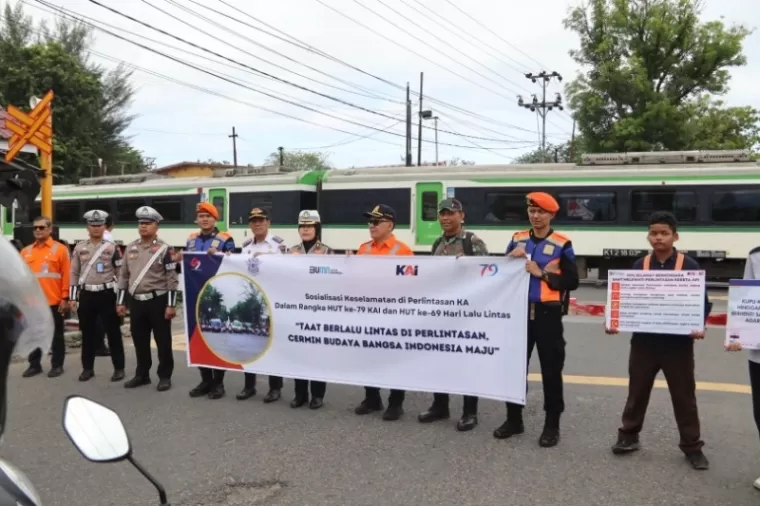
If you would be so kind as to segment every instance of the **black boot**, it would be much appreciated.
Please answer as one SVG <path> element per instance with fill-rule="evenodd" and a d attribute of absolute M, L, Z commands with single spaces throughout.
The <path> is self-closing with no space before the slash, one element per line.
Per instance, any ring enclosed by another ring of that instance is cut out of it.
<path fill-rule="evenodd" d="M 212 400 L 220 399 L 225 396 L 225 389 L 223 383 L 218 382 L 213 384 L 208 394 L 208 398 Z"/>
<path fill-rule="evenodd" d="M 546 448 L 555 446 L 558 444 L 560 437 L 559 423 L 560 417 L 560 413 L 546 413 L 545 424 L 541 435 L 539 439 L 539 445 Z"/>
<path fill-rule="evenodd" d="M 360 415 L 364 415 L 369 414 L 373 412 L 382 410 L 384 406 L 382 400 L 379 398 L 365 398 L 360 405 L 355 408 L 355 414 Z"/>
<path fill-rule="evenodd" d="M 309 402 L 308 395 L 301 395 L 297 394 L 291 402 L 290 405 L 291 408 L 299 408 L 308 403 Z"/>
<path fill-rule="evenodd" d="M 494 430 L 493 437 L 499 439 L 506 439 L 524 432 L 524 425 L 522 415 L 522 406 L 507 404 L 507 419 L 501 426 Z"/>
<path fill-rule="evenodd" d="M 79 379 L 79 381 L 84 382 L 88 381 L 94 377 L 94 371 L 92 370 L 85 370 L 80 374 Z"/>
<path fill-rule="evenodd" d="M 197 386 L 190 390 L 189 395 L 191 398 L 195 398 L 205 396 L 207 396 L 211 390 L 212 386 L 210 382 L 202 381 Z"/>
<path fill-rule="evenodd" d="M 450 414 L 449 407 L 445 406 L 437 405 L 434 403 L 428 410 L 418 415 L 418 421 L 421 423 L 430 423 L 441 420 L 450 419 Z"/>

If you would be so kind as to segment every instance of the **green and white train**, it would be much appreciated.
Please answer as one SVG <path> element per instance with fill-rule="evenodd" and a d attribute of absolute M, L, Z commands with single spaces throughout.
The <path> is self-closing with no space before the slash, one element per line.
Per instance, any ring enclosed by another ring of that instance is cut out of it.
<path fill-rule="evenodd" d="M 702 151 L 587 155 L 581 164 L 560 164 L 387 167 L 281 173 L 278 169 L 255 168 L 223 169 L 208 178 L 173 178 L 147 174 L 83 179 L 79 184 L 54 186 L 54 220 L 60 228 L 60 236 L 71 244 L 87 237 L 81 215 L 93 208 L 104 209 L 115 217 L 114 239 L 126 243 L 136 238 L 135 209 L 150 204 L 164 216 L 160 236 L 176 247 L 184 247 L 187 235 L 195 229 L 195 204 L 206 199 L 220 209 L 219 229 L 231 232 L 239 246 L 249 233 L 246 217 L 252 207 L 266 207 L 272 215 L 272 230 L 290 245 L 298 242 L 296 222 L 299 210 L 318 209 L 323 219 L 323 240 L 336 250 L 355 249 L 369 237 L 363 213 L 381 202 L 393 207 L 399 215 L 395 234 L 421 254 L 427 254 L 441 230 L 437 220 L 437 201 L 454 196 L 464 203 L 466 227 L 483 238 L 492 254 L 502 254 L 513 232 L 528 228 L 524 196 L 531 191 L 545 191 L 554 195 L 562 206 L 553 227 L 571 237 L 583 276 L 590 269 L 599 269 L 599 279 L 605 279 L 609 268 L 624 268 L 647 250 L 646 225 L 649 214 L 657 210 L 672 210 L 680 221 L 679 248 L 695 256 L 707 271 L 709 279 L 718 281 L 741 275 L 746 254 L 760 242 L 760 166 L 741 151 Z M 5 209 L 2 215 L 5 236 L 12 236 L 14 210 Z M 39 215 L 39 202 L 29 215 Z"/>

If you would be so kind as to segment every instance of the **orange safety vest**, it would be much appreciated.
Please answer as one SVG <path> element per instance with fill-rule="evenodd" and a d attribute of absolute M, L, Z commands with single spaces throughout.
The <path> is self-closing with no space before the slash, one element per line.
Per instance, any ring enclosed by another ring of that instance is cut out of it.
<path fill-rule="evenodd" d="M 684 254 L 679 252 L 678 252 L 676 257 L 675 266 L 673 270 L 682 270 L 684 261 Z M 645 257 L 643 263 L 643 270 L 650 270 L 651 263 L 651 259 L 652 255 L 650 254 Z"/>
<path fill-rule="evenodd" d="M 30 269 L 37 279 L 40 286 L 47 299 L 49 306 L 59 305 L 63 299 L 68 297 L 70 273 L 70 260 L 67 247 L 49 238 L 43 245 L 32 244 L 22 249 L 22 256 Z"/>

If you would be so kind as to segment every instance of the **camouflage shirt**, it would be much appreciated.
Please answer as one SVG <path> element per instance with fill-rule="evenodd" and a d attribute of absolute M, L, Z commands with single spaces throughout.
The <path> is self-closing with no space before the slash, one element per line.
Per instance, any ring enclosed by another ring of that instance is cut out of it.
<path fill-rule="evenodd" d="M 464 240 L 466 232 L 463 228 L 459 233 L 452 237 L 447 237 L 443 235 L 439 238 L 437 247 L 432 254 L 436 256 L 451 256 L 464 255 Z M 485 242 L 473 234 L 471 240 L 474 256 L 487 256 L 488 252 Z"/>

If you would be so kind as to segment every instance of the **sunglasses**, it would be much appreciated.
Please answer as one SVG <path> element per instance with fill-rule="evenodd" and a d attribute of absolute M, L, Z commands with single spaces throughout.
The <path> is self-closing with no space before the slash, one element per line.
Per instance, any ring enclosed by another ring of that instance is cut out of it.
<path fill-rule="evenodd" d="M 382 223 L 387 223 L 391 221 L 389 220 L 371 220 L 367 222 L 369 226 L 377 226 Z"/>
<path fill-rule="evenodd" d="M 45 226 L 33 226 L 33 229 L 36 230 L 45 230 L 49 227 Z"/>

